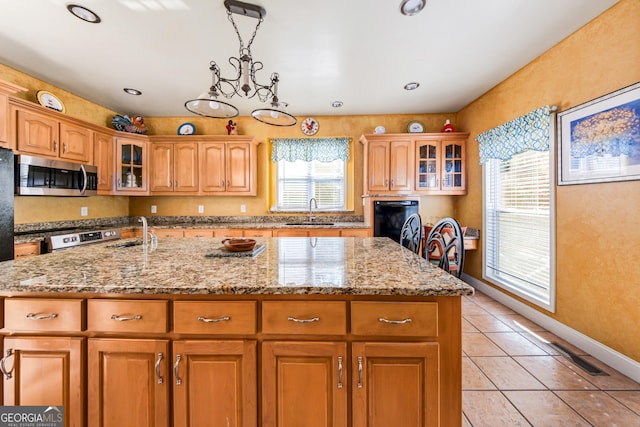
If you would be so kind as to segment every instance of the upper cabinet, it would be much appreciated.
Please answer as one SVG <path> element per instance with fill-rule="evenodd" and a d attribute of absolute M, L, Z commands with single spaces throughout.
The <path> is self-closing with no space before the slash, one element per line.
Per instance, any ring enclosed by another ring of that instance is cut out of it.
<path fill-rule="evenodd" d="M 114 186 L 114 138 L 113 133 L 101 132 L 94 132 L 93 137 L 93 142 L 94 146 L 93 150 L 94 156 L 94 164 L 97 168 L 98 172 L 98 181 L 97 190 L 100 195 L 112 193 Z"/>
<path fill-rule="evenodd" d="M 422 194 L 461 195 L 466 194 L 466 143 L 469 133 L 416 133 L 414 134 L 383 134 L 363 135 L 360 140 L 365 145 L 364 184 L 364 194 Z"/>
<path fill-rule="evenodd" d="M 198 172 L 198 144 L 195 142 L 170 142 L 171 138 L 175 141 L 175 137 L 170 138 L 165 142 L 158 142 L 166 140 L 166 137 L 152 137 L 152 141 L 150 145 L 150 191 L 152 195 L 173 194 L 181 193 L 196 194 L 198 190 L 199 173 Z"/>
<path fill-rule="evenodd" d="M 258 143 L 253 137 L 243 136 L 230 136 L 226 137 L 209 137 L 200 144 L 200 195 L 257 195 L 257 147 Z"/>
<path fill-rule="evenodd" d="M 14 149 L 15 147 L 13 142 L 10 137 L 10 127 L 9 99 L 9 95 L 19 92 L 27 91 L 27 89 L 6 81 L 0 80 L 0 147 L 3 148 Z"/>
<path fill-rule="evenodd" d="M 15 132 L 16 148 L 18 152 L 62 159 L 74 162 L 88 164 L 92 162 L 92 150 L 93 146 L 91 130 L 87 127 L 70 119 L 63 118 L 60 113 L 50 112 L 43 107 L 18 105 L 10 104 L 11 119 L 15 124 Z"/>
<path fill-rule="evenodd" d="M 128 195 L 148 195 L 148 137 L 131 135 L 126 137 L 118 135 L 116 138 L 115 151 L 115 173 L 116 175 L 115 190 L 117 194 Z"/>

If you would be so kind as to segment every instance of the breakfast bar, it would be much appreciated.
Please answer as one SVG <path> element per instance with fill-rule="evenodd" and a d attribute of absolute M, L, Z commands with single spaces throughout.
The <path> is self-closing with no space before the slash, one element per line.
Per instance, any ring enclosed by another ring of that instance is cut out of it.
<path fill-rule="evenodd" d="M 68 425 L 115 425 L 346 426 L 390 425 L 417 426 L 446 426 L 461 425 L 461 298 L 474 292 L 472 288 L 387 238 L 291 238 L 257 238 L 254 250 L 233 253 L 223 248 L 219 238 L 160 239 L 156 247 L 142 245 L 140 240 L 130 239 L 92 245 L 91 250 L 77 248 L 0 264 L 0 295 L 3 299 L 3 356 L 1 363 L 5 404 L 64 405 Z"/>

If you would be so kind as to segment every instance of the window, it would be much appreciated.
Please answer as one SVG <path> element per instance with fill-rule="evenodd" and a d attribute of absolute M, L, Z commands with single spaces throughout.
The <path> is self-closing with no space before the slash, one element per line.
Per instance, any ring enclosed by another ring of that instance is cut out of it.
<path fill-rule="evenodd" d="M 483 278 L 533 303 L 551 311 L 555 311 L 554 190 L 554 159 L 550 144 L 553 126 L 547 106 L 478 136 L 483 166 L 483 225 L 484 233 Z"/>
<path fill-rule="evenodd" d="M 309 199 L 315 198 L 318 206 L 317 210 L 326 211 L 345 210 L 346 199 L 345 194 L 346 183 L 345 176 L 345 162 L 339 159 L 329 162 L 296 160 L 292 162 L 284 160 L 278 161 L 277 174 L 277 210 L 305 210 L 309 208 Z"/>

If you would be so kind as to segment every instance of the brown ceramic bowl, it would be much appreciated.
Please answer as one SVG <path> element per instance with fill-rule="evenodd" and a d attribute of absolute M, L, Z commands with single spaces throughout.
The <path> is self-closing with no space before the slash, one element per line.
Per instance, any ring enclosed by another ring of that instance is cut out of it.
<path fill-rule="evenodd" d="M 256 240 L 252 239 L 246 239 L 234 238 L 236 239 L 229 238 L 231 239 L 226 239 L 222 241 L 223 245 L 227 250 L 236 252 L 252 250 L 256 244 Z"/>

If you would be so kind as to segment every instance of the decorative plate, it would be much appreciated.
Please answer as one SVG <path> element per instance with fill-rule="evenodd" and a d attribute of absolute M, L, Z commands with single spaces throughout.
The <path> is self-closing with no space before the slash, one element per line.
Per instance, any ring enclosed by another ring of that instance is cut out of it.
<path fill-rule="evenodd" d="M 408 132 L 413 133 L 423 133 L 424 131 L 424 126 L 421 122 L 417 121 L 411 121 L 408 125 L 407 130 L 408 128 Z"/>
<path fill-rule="evenodd" d="M 377 134 L 382 134 L 386 133 L 386 130 L 384 126 L 378 126 L 374 129 L 374 133 Z"/>
<path fill-rule="evenodd" d="M 319 126 L 318 122 L 313 118 L 309 117 L 309 118 L 304 119 L 301 124 L 301 128 L 304 134 L 311 136 L 317 133 Z"/>
<path fill-rule="evenodd" d="M 195 126 L 191 123 L 187 122 L 180 125 L 177 131 L 178 135 L 191 135 L 195 134 Z"/>
<path fill-rule="evenodd" d="M 63 113 L 66 111 L 64 105 L 55 95 L 47 91 L 41 90 L 36 92 L 36 97 L 38 101 L 41 105 L 46 107 Z"/>

